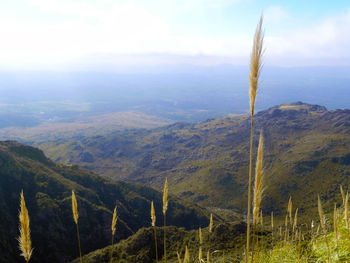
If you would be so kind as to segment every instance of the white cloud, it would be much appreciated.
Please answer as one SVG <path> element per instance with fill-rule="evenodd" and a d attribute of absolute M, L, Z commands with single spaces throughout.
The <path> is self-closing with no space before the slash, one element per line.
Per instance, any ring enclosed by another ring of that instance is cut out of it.
<path fill-rule="evenodd" d="M 312 26 L 297 30 L 288 31 L 284 35 L 268 37 L 266 39 L 266 44 L 269 56 L 275 60 L 281 57 L 281 60 L 285 59 L 298 57 L 307 63 L 307 60 L 313 61 L 315 59 L 324 61 L 323 63 L 327 64 L 327 59 L 338 60 L 343 58 L 346 59 L 350 57 L 350 36 L 348 32 L 350 32 L 350 10 L 348 12 L 340 16 L 328 18 Z M 350 64 L 349 60 L 346 64 Z"/>
<path fill-rule="evenodd" d="M 269 6 L 264 12 L 264 18 L 265 22 L 270 23 L 270 22 L 274 23 L 276 22 L 280 22 L 286 19 L 290 18 L 290 16 L 286 9 L 281 6 Z"/>
<path fill-rule="evenodd" d="M 194 56 L 198 55 L 224 57 L 240 58 L 245 57 L 248 62 L 252 39 L 251 35 L 239 35 L 214 37 L 209 35 L 175 33 L 172 27 L 162 17 L 152 13 L 141 5 L 135 4 L 136 1 L 124 1 L 102 0 L 97 1 L 39 0 L 25 0 L 44 14 L 60 17 L 43 23 L 39 20 L 30 20 L 17 17 L 12 19 L 0 17 L 0 65 L 7 67 L 26 67 L 69 64 L 78 61 L 86 61 L 86 58 L 109 57 L 113 58 L 119 54 L 174 54 Z M 268 27 L 266 33 L 266 59 L 277 64 L 287 64 L 296 59 L 305 60 L 315 60 L 340 59 L 344 57 L 350 57 L 350 37 L 348 33 L 350 29 L 350 11 L 340 16 L 331 17 L 311 26 L 300 29 L 290 30 L 282 34 L 269 35 Z M 293 18 L 284 8 L 278 6 L 273 6 L 264 11 L 266 26 L 273 26 L 272 21 L 278 21 L 283 24 L 286 19 L 290 22 Z M 190 8 L 201 3 L 207 6 L 216 5 L 230 5 L 240 0 L 220 0 L 216 1 L 202 0 L 174 0 L 169 6 L 175 3 L 186 5 Z"/>

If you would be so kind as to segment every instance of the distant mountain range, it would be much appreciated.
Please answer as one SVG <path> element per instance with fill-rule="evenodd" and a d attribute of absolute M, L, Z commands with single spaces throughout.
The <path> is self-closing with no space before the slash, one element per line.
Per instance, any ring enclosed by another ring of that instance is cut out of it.
<path fill-rule="evenodd" d="M 170 192 L 185 199 L 207 207 L 215 207 L 233 209 L 241 212 L 245 212 L 247 187 L 249 132 L 249 116 L 244 114 L 209 120 L 195 124 L 187 123 L 178 123 L 150 130 L 142 129 L 116 132 L 110 135 L 86 137 L 77 140 L 52 142 L 40 145 L 50 158 L 58 162 L 78 164 L 95 172 L 115 179 L 141 183 L 160 189 L 165 178 L 169 178 Z M 265 139 L 265 187 L 263 209 L 268 215 L 273 209 L 277 215 L 284 213 L 286 204 L 290 195 L 299 211 L 310 213 L 314 212 L 318 192 L 326 202 L 325 209 L 331 209 L 334 201 L 340 202 L 338 190 L 341 183 L 346 190 L 350 182 L 350 110 L 338 110 L 328 111 L 325 107 L 298 102 L 289 104 L 283 104 L 256 113 L 255 147 L 257 147 L 258 132 L 263 131 Z"/>
<path fill-rule="evenodd" d="M 162 194 L 148 187 L 140 186 L 123 182 L 113 182 L 107 178 L 103 178 L 74 165 L 65 165 L 57 164 L 46 158 L 41 150 L 11 141 L 2 141 L 0 145 L 0 251 L 1 257 L 0 262 L 22 262 L 16 238 L 19 236 L 18 225 L 19 193 L 23 190 L 30 217 L 30 225 L 34 250 L 31 262 L 69 262 L 78 256 L 75 225 L 72 218 L 71 197 L 71 190 L 75 190 L 78 198 L 79 222 L 83 254 L 109 245 L 111 241 L 110 227 L 113 208 L 117 204 L 118 218 L 116 236 L 117 241 L 129 237 L 141 228 L 150 226 L 150 202 L 154 200 L 158 221 L 157 225 L 162 225 Z M 170 196 L 167 221 L 169 225 L 180 226 L 189 229 L 208 226 L 209 212 L 197 206 L 180 200 L 174 196 Z M 220 216 L 215 218 L 220 221 Z"/>
<path fill-rule="evenodd" d="M 230 113 L 243 113 L 248 112 L 248 66 L 236 66 L 225 64 L 210 66 L 184 65 L 165 65 L 161 66 L 120 69 L 113 72 L 93 71 L 71 72 L 29 71 L 16 71 L 0 72 L 0 128 L 17 127 L 33 127 L 60 123 L 77 122 L 90 117 L 125 112 L 136 112 L 172 121 L 187 121 L 192 122 L 225 116 Z M 261 78 L 261 83 L 256 107 L 261 110 L 282 103 L 287 103 L 291 101 L 303 101 L 323 105 L 330 109 L 347 108 L 350 97 L 349 85 L 350 67 L 274 67 L 264 66 Z"/>

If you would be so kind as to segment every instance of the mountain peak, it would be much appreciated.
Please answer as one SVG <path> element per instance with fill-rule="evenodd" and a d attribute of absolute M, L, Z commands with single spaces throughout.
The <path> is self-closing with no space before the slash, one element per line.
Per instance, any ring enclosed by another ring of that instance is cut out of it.
<path fill-rule="evenodd" d="M 282 104 L 276 107 L 281 110 L 305 110 L 315 112 L 322 113 L 327 111 L 327 108 L 323 106 L 311 104 L 309 104 L 298 101 L 299 102 L 290 103 L 286 104 Z"/>

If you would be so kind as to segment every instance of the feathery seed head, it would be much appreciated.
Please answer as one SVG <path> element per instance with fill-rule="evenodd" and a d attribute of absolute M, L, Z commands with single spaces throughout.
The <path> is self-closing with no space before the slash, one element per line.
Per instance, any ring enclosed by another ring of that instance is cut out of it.
<path fill-rule="evenodd" d="M 271 228 L 273 231 L 274 227 L 274 214 L 272 210 L 271 215 Z"/>
<path fill-rule="evenodd" d="M 209 229 L 209 233 L 212 233 L 213 227 L 213 216 L 211 212 L 210 216 Z"/>
<path fill-rule="evenodd" d="M 289 227 L 288 226 L 288 213 L 285 218 L 285 228 Z"/>
<path fill-rule="evenodd" d="M 198 259 L 200 263 L 201 261 L 202 263 L 203 259 L 202 247 L 199 247 Z"/>
<path fill-rule="evenodd" d="M 203 242 L 203 237 L 201 228 L 200 227 L 198 231 L 199 237 L 199 242 L 201 246 Z"/>
<path fill-rule="evenodd" d="M 296 208 L 294 219 L 293 226 L 293 233 L 295 231 L 297 224 L 298 210 L 298 208 Z"/>
<path fill-rule="evenodd" d="M 263 152 L 264 142 L 262 132 L 260 134 L 258 150 L 257 157 L 256 165 L 255 178 L 254 186 L 253 207 L 253 224 L 256 225 L 258 220 L 259 213 L 261 205 L 262 196 L 263 190 Z"/>
<path fill-rule="evenodd" d="M 164 184 L 163 193 L 163 213 L 165 216 L 168 206 L 168 186 L 167 177 Z"/>
<path fill-rule="evenodd" d="M 155 227 L 156 221 L 156 215 L 153 200 L 151 203 L 151 216 L 152 226 Z"/>
<path fill-rule="evenodd" d="M 323 230 L 325 230 L 325 217 L 322 206 L 321 201 L 319 195 L 318 196 L 318 211 L 320 219 L 320 223 Z"/>
<path fill-rule="evenodd" d="M 115 206 L 113 213 L 112 221 L 111 226 L 112 234 L 114 237 L 116 229 L 117 217 L 117 206 Z"/>
<path fill-rule="evenodd" d="M 250 85 L 249 89 L 250 109 L 252 117 L 254 115 L 255 103 L 256 96 L 258 87 L 258 82 L 261 70 L 262 65 L 263 47 L 263 43 L 264 35 L 262 31 L 262 29 L 263 17 L 261 16 L 260 20 L 255 32 L 253 46 L 250 58 L 250 66 L 249 85 Z"/>
<path fill-rule="evenodd" d="M 344 207 L 345 201 L 345 193 L 344 193 L 342 185 L 340 185 L 340 189 L 341 195 L 342 197 L 343 205 Z"/>
<path fill-rule="evenodd" d="M 349 206 L 348 202 L 349 204 L 348 200 L 349 202 L 349 196 L 348 191 L 345 197 L 344 208 L 344 218 L 346 225 L 347 228 L 349 228 Z"/>
<path fill-rule="evenodd" d="M 290 196 L 288 203 L 287 211 L 289 216 L 290 223 L 292 224 L 292 197 Z"/>
<path fill-rule="evenodd" d="M 182 262 L 186 263 L 190 263 L 190 254 L 187 246 L 186 244 L 185 250 L 184 261 Z"/>
<path fill-rule="evenodd" d="M 78 208 L 76 196 L 74 190 L 72 190 L 72 198 L 71 196 L 72 202 L 72 209 L 73 217 L 75 224 L 78 224 L 79 215 L 78 210 Z"/>
<path fill-rule="evenodd" d="M 25 259 L 27 263 L 31 257 L 33 249 L 31 247 L 30 228 L 29 221 L 30 223 L 28 211 L 26 207 L 24 196 L 22 191 L 20 195 L 21 200 L 20 201 L 20 205 L 19 220 L 20 222 L 19 227 L 20 235 L 18 238 L 19 244 L 19 248 L 22 252 L 21 257 L 22 255 Z"/>
<path fill-rule="evenodd" d="M 177 250 L 177 255 L 178 263 L 182 263 L 180 255 L 178 251 Z"/>
<path fill-rule="evenodd" d="M 338 217 L 336 204 L 334 204 L 334 209 L 333 220 L 334 230 L 335 238 L 337 241 L 338 237 Z"/>

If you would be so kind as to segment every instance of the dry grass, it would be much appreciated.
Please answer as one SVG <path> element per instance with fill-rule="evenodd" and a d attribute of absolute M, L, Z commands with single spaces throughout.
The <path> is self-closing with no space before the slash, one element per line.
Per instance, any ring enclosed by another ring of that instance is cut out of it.
<path fill-rule="evenodd" d="M 323 210 L 321 202 L 319 195 L 318 196 L 318 213 L 319 215 L 321 228 L 325 231 L 326 230 L 325 225 L 326 227 L 325 223 L 326 219 L 325 221 L 325 216 Z"/>
<path fill-rule="evenodd" d="M 186 263 L 190 263 L 190 253 L 188 247 L 186 246 L 185 248 L 184 261 L 182 262 Z"/>
<path fill-rule="evenodd" d="M 249 259 L 250 249 L 250 230 L 251 208 L 252 179 L 253 159 L 254 121 L 254 117 L 255 103 L 257 92 L 259 82 L 258 82 L 260 74 L 262 62 L 263 48 L 263 36 L 262 29 L 263 17 L 261 16 L 260 20 L 255 33 L 252 50 L 250 62 L 249 88 L 249 98 L 251 118 L 250 129 L 250 153 L 249 166 L 248 185 L 248 189 L 247 220 L 247 227 L 246 250 L 246 263 L 248 263 Z"/>
<path fill-rule="evenodd" d="M 116 230 L 117 218 L 117 207 L 115 206 L 113 213 L 111 224 L 112 238 L 111 245 L 111 249 L 110 260 L 112 263 L 113 257 L 113 250 L 114 238 Z"/>
<path fill-rule="evenodd" d="M 254 193 L 253 202 L 253 223 L 255 227 L 258 221 L 258 218 L 261 205 L 262 196 L 263 192 L 263 152 L 264 142 L 262 133 L 260 133 L 259 143 L 258 150 L 256 165 L 255 174 Z"/>
<path fill-rule="evenodd" d="M 289 216 L 289 221 L 291 225 L 292 223 L 292 205 L 293 207 L 292 202 L 292 197 L 290 196 L 288 203 L 287 212 Z"/>
<path fill-rule="evenodd" d="M 167 258 L 166 243 L 166 214 L 168 206 L 168 184 L 167 179 L 166 177 L 163 189 L 163 206 L 164 224 L 164 258 L 165 263 L 167 262 Z"/>
<path fill-rule="evenodd" d="M 71 198 L 72 202 L 72 212 L 74 221 L 76 225 L 77 236 L 79 252 L 80 260 L 81 263 L 83 262 L 82 257 L 81 245 L 80 238 L 79 228 L 78 221 L 79 218 L 78 207 L 76 196 L 74 190 L 72 190 L 72 194 Z"/>
<path fill-rule="evenodd" d="M 155 249 L 156 258 L 156 262 L 158 262 L 158 249 L 157 242 L 156 225 L 156 216 L 155 209 L 153 201 L 151 203 L 151 223 L 154 230 Z M 179 255 L 178 256 L 179 258 Z"/>
<path fill-rule="evenodd" d="M 26 207 L 24 196 L 22 191 L 20 195 L 21 200 L 20 201 L 20 208 L 19 219 L 20 223 L 19 227 L 20 235 L 18 239 L 19 244 L 19 248 L 22 253 L 21 256 L 23 256 L 27 263 L 30 260 L 33 250 L 31 246 L 30 227 L 30 221 L 28 211 Z"/>
<path fill-rule="evenodd" d="M 254 115 L 255 106 L 255 102 L 258 88 L 260 72 L 261 72 L 262 64 L 264 35 L 262 31 L 262 29 L 263 17 L 261 16 L 260 20 L 257 27 L 254 38 L 253 46 L 250 59 L 250 70 L 249 81 L 250 87 L 249 91 L 250 107 L 251 115 Z"/>
<path fill-rule="evenodd" d="M 209 227 L 209 233 L 212 233 L 213 227 L 213 215 L 211 212 L 210 216 Z"/>

